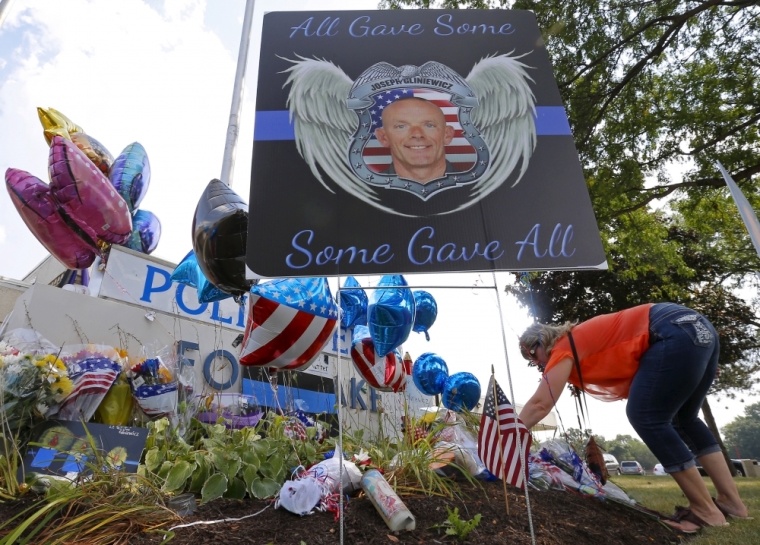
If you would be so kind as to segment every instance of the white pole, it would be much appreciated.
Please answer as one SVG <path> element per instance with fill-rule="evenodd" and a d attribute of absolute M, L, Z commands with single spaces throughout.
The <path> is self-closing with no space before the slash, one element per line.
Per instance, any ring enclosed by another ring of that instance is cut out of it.
<path fill-rule="evenodd" d="M 250 39 L 255 0 L 246 0 L 246 6 L 242 30 L 232 101 L 226 139 L 221 176 L 220 180 L 227 186 L 231 185 L 234 168 L 236 146 L 239 132 L 239 122 L 242 105 L 242 98 Z"/>
<path fill-rule="evenodd" d="M 0 0 L 0 28 L 1 28 L 6 18 L 13 0 Z"/>

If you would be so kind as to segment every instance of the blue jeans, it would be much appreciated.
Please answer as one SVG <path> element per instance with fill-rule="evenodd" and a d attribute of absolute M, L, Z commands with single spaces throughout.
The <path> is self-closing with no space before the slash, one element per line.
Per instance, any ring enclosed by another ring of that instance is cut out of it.
<path fill-rule="evenodd" d="M 626 411 L 631 424 L 668 473 L 685 470 L 695 465 L 695 458 L 721 450 L 715 438 L 699 416 L 699 411 L 716 374 L 719 354 L 719 341 L 715 329 L 707 319 L 693 310 L 671 303 L 659 303 L 650 308 L 650 347 L 641 357 L 639 368 L 632 381 Z"/>

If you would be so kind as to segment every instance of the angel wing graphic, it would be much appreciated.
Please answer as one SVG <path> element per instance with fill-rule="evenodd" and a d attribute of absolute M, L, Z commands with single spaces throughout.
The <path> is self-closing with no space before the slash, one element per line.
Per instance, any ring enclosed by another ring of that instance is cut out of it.
<path fill-rule="evenodd" d="M 377 63 L 353 82 L 338 66 L 324 59 L 300 57 L 296 60 L 284 59 L 292 64 L 285 72 L 290 73 L 284 87 L 290 86 L 287 104 L 294 127 L 297 150 L 309 166 L 312 173 L 328 191 L 335 193 L 321 172 L 349 194 L 383 211 L 401 216 L 414 217 L 383 204 L 380 191 L 386 187 L 411 191 L 424 200 L 434 198 L 435 191 L 465 186 L 470 188 L 469 197 L 456 208 L 440 213 L 449 213 L 468 208 L 501 186 L 514 170 L 519 169 L 513 188 L 525 174 L 536 143 L 535 114 L 535 98 L 528 83 L 532 81 L 519 57 L 505 54 L 485 57 L 475 64 L 467 77 L 463 78 L 444 65 L 430 61 L 419 67 L 408 65 L 396 67 L 387 63 Z M 458 126 L 478 157 L 465 175 L 448 175 L 437 183 L 425 185 L 372 172 L 362 162 L 352 165 L 349 161 L 361 153 L 372 130 L 373 116 L 369 114 L 371 99 L 355 96 L 358 88 L 369 89 L 372 83 L 384 79 L 388 82 L 398 82 L 398 88 L 415 86 L 416 82 L 437 82 L 439 88 L 456 88 L 460 94 L 452 94 L 452 102 L 459 107 Z"/>

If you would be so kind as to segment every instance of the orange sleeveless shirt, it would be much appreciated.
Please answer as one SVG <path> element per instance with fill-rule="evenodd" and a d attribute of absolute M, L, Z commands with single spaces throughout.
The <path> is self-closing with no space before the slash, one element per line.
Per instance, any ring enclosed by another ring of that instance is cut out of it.
<path fill-rule="evenodd" d="M 585 392 L 594 397 L 606 401 L 611 401 L 627 398 L 632 380 L 638 369 L 640 357 L 649 347 L 649 311 L 652 304 L 645 304 L 614 313 L 597 316 L 574 327 L 572 333 L 579 359 Z M 560 361 L 566 358 L 573 360 L 573 354 L 566 334 L 555 343 L 546 367 L 547 372 Z M 581 387 L 574 362 L 569 381 L 576 386 Z"/>

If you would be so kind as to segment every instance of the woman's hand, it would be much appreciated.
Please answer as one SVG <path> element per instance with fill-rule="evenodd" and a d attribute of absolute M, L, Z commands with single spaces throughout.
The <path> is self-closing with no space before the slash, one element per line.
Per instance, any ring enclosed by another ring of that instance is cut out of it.
<path fill-rule="evenodd" d="M 573 366 L 573 360 L 570 358 L 565 358 L 551 368 L 552 369 L 543 375 L 542 380 L 537 390 L 521 411 L 519 415 L 520 420 L 530 429 L 534 426 L 541 420 L 548 415 L 561 395 L 565 388 Z"/>

